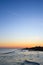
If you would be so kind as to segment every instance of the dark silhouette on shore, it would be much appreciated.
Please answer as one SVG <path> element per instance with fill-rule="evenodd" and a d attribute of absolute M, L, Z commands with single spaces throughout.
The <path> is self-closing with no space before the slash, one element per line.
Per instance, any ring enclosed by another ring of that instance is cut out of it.
<path fill-rule="evenodd" d="M 34 51 L 43 51 L 43 47 L 42 47 L 38 46 L 40 47 L 36 47 L 28 48 L 24 48 L 21 50 L 25 50 Z"/>

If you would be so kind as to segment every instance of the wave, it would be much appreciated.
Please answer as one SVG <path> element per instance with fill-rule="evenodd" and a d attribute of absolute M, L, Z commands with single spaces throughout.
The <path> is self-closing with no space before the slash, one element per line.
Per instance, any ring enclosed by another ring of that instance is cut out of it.
<path fill-rule="evenodd" d="M 40 65 L 40 64 L 36 62 L 32 62 L 27 60 L 22 61 L 24 62 L 19 62 L 13 65 Z"/>
<path fill-rule="evenodd" d="M 8 54 L 16 52 L 14 51 L 9 51 L 11 52 L 0 53 L 1 54 Z"/>
<path fill-rule="evenodd" d="M 26 60 L 24 62 L 25 64 L 34 65 L 41 65 L 39 63 L 30 61 Z"/>
<path fill-rule="evenodd" d="M 15 52 L 13 51 L 4 53 L 5 54 L 9 54 Z"/>

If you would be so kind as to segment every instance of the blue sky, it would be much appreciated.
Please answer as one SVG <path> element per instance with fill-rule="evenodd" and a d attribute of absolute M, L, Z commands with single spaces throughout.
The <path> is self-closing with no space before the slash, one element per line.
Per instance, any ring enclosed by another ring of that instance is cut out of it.
<path fill-rule="evenodd" d="M 1 42 L 7 41 L 5 42 L 10 41 L 25 41 L 31 39 L 32 40 L 36 39 L 35 40 L 39 39 L 43 40 L 43 0 L 0 0 L 0 36 Z"/>

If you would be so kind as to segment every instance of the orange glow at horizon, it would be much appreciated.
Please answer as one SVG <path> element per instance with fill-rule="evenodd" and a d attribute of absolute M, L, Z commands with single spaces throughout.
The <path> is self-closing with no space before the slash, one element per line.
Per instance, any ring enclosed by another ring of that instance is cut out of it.
<path fill-rule="evenodd" d="M 10 43 L 0 43 L 0 49 L 1 47 L 4 48 L 2 47 L 7 48 L 21 48 L 30 47 L 39 46 L 43 46 L 43 42 L 33 42 L 35 43 L 31 42 L 17 42 L 19 43 L 15 42 L 10 42 L 12 43 L 8 42 Z"/>

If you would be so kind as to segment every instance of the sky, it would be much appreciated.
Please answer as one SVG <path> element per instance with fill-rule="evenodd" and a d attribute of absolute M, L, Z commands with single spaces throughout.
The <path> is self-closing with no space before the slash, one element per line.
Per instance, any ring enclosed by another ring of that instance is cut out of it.
<path fill-rule="evenodd" d="M 0 0 L 0 47 L 21 47 L 19 48 L 23 47 L 27 47 L 38 46 L 43 46 L 43 0 Z"/>

